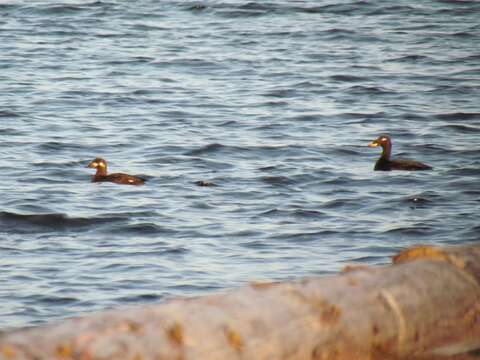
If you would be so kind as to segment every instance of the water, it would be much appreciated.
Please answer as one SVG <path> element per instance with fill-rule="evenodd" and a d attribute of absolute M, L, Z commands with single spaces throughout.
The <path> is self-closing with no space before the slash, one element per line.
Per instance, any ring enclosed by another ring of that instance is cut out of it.
<path fill-rule="evenodd" d="M 0 327 L 6 328 L 37 324 L 122 305 L 158 302 L 174 296 L 203 294 L 260 280 L 285 280 L 309 275 L 334 273 L 348 263 L 385 264 L 391 255 L 414 244 L 465 244 L 479 240 L 480 170 L 480 3 L 476 1 L 269 1 L 249 2 L 237 0 L 199 1 L 1 1 L 0 6 L 0 302 Z M 431 172 L 372 172 L 380 151 L 365 146 L 384 131 L 392 135 L 394 155 L 419 160 L 435 167 Z M 92 170 L 84 167 L 97 155 L 108 159 L 110 170 L 140 174 L 150 179 L 145 187 L 134 187 L 91 183 Z M 212 181 L 216 187 L 197 187 L 198 180 Z"/>

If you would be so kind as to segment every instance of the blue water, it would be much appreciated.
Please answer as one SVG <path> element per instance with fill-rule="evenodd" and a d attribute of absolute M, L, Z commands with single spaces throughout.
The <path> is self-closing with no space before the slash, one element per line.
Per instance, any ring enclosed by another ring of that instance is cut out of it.
<path fill-rule="evenodd" d="M 385 264 L 391 255 L 414 244 L 464 244 L 480 240 L 480 11 L 479 1 L 342 1 L 284 0 L 251 2 L 236 0 L 183 1 L 166 0 L 120 1 L 1 1 L 0 9 L 0 327 L 7 328 L 37 324 L 122 305 L 158 302 L 172 297 L 205 294 L 254 281 L 279 280 L 336 272 L 348 263 Z M 380 151 L 365 146 L 382 132 L 392 135 L 394 156 L 416 159 L 434 166 L 431 172 L 373 172 Z M 144 175 L 149 181 L 142 187 L 89 182 L 94 172 L 85 166 L 98 155 L 108 160 L 110 171 Z M 210 181 L 218 186 L 198 187 L 195 181 Z"/>

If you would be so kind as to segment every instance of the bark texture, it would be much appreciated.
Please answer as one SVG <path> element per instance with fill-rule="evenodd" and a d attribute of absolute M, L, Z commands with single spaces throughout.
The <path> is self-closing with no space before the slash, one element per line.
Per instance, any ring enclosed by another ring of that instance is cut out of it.
<path fill-rule="evenodd" d="M 56 324 L 4 333 L 0 338 L 0 359 L 11 360 L 75 359 L 82 360 L 218 360 L 232 359 L 261 360 L 273 359 L 292 360 L 308 359 L 323 360 L 400 360 L 404 359 L 431 360 L 435 359 L 466 360 L 480 359 L 480 246 L 443 248 L 417 247 L 396 255 L 392 266 L 373 268 L 353 267 L 334 277 L 315 277 L 280 283 L 259 283 L 209 296 L 173 300 L 163 304 L 121 309 L 68 320 Z"/>

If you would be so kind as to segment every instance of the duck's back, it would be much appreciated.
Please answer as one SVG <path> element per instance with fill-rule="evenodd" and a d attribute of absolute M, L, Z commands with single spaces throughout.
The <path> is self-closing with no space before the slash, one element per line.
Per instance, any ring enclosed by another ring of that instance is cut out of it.
<path fill-rule="evenodd" d="M 93 178 L 93 182 L 112 182 L 117 184 L 138 185 L 142 185 L 144 184 L 146 180 L 145 179 L 127 174 L 121 173 L 114 173 L 104 176 L 96 176 Z"/>
<path fill-rule="evenodd" d="M 433 168 L 426 164 L 413 160 L 400 159 L 388 160 L 380 158 L 376 163 L 374 170 L 384 171 L 399 170 L 413 171 L 432 170 Z"/>

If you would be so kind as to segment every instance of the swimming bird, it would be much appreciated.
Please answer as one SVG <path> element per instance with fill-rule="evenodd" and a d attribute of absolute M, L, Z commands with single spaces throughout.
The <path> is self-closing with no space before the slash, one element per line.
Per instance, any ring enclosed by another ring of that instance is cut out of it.
<path fill-rule="evenodd" d="M 428 165 L 414 160 L 392 159 L 391 158 L 392 142 L 389 136 L 385 135 L 380 135 L 377 139 L 371 142 L 368 146 L 371 147 L 375 147 L 382 146 L 382 153 L 380 157 L 377 161 L 375 165 L 374 170 L 379 171 L 402 170 L 408 170 L 412 171 L 421 170 L 429 170 L 434 169 Z"/>
<path fill-rule="evenodd" d="M 96 169 L 96 174 L 92 177 L 92 182 L 112 182 L 117 184 L 136 185 L 143 185 L 146 180 L 142 178 L 135 176 L 123 173 L 117 173 L 107 174 L 107 163 L 104 159 L 100 158 L 96 158 L 92 161 L 91 161 L 87 167 Z"/>
<path fill-rule="evenodd" d="M 202 187 L 212 187 L 217 186 L 216 184 L 209 181 L 203 180 L 198 180 L 200 181 L 195 181 L 195 184 Z"/>

